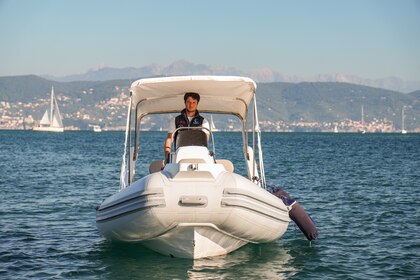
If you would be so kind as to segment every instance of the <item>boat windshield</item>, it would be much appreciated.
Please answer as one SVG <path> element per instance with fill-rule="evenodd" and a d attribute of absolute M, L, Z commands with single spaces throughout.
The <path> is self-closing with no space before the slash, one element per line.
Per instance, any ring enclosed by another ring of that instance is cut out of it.
<path fill-rule="evenodd" d="M 175 130 L 173 134 L 173 140 L 175 151 L 180 147 L 189 146 L 199 146 L 210 147 L 214 149 L 213 137 L 209 129 L 202 127 L 182 127 Z"/>
<path fill-rule="evenodd" d="M 175 137 L 174 135 L 175 145 L 175 149 L 178 149 L 179 147 L 188 146 L 203 146 L 207 147 L 208 146 L 207 139 L 208 138 L 206 132 L 200 129 L 201 130 L 195 129 L 190 129 L 186 128 L 188 129 L 182 129 L 176 132 Z"/>

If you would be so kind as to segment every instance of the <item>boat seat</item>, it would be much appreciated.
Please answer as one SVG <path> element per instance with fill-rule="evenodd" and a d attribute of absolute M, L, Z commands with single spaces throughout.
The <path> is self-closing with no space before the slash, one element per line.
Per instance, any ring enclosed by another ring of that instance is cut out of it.
<path fill-rule="evenodd" d="M 150 175 L 152 173 L 160 172 L 164 166 L 164 161 L 162 160 L 154 160 L 149 166 L 149 171 Z"/>
<path fill-rule="evenodd" d="M 233 163 L 229 160 L 223 159 L 217 159 L 216 162 L 216 164 L 222 164 L 224 167 L 226 171 L 230 172 L 234 172 L 234 167 Z"/>

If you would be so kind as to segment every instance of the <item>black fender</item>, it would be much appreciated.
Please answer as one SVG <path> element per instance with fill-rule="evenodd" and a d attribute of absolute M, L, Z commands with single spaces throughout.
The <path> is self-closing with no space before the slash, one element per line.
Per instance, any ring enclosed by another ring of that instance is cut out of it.
<path fill-rule="evenodd" d="M 289 217 L 293 220 L 309 241 L 318 239 L 318 231 L 315 223 L 312 219 L 306 212 L 302 206 L 290 196 L 287 192 L 280 188 L 277 187 L 273 189 L 272 194 L 283 200 L 286 206 L 290 206 L 293 208 L 289 212 Z"/>

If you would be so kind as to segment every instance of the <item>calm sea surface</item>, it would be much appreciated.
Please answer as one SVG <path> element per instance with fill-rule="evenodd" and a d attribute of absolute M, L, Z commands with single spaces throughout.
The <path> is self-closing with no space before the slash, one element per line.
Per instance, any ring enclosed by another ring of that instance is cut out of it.
<path fill-rule="evenodd" d="M 281 186 L 307 210 L 316 222 L 320 234 L 319 239 L 310 244 L 292 221 L 283 238 L 270 244 L 248 245 L 226 256 L 194 261 L 163 256 L 135 244 L 114 244 L 103 239 L 97 231 L 95 221 L 95 206 L 118 189 L 120 165 L 124 139 L 124 132 L 67 132 L 59 134 L 24 131 L 0 131 L 0 279 L 420 279 L 420 135 L 370 134 L 264 133 L 263 140 L 265 167 L 268 185 Z M 148 162 L 161 156 L 165 133 L 150 132 L 143 134 L 138 174 L 143 174 Z M 239 133 L 216 133 L 216 156 L 237 162 L 242 160 Z M 243 165 L 237 164 L 237 169 L 243 173 Z"/>

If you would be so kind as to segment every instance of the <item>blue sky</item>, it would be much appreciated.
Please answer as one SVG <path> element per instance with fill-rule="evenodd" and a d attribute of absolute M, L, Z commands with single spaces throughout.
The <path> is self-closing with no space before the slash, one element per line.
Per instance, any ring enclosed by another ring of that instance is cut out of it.
<path fill-rule="evenodd" d="M 0 0 L 0 76 L 32 74 L 61 76 L 80 73 L 106 65 L 112 67 L 140 67 L 155 63 L 166 65 L 180 59 L 198 64 L 230 66 L 246 71 L 253 69 L 270 68 L 283 74 L 309 77 L 314 75 L 339 73 L 356 75 L 365 78 L 382 78 L 394 76 L 407 80 L 420 80 L 420 0 L 349 0 L 345 1 L 327 0 L 240 0 L 185 1 L 166 0 L 141 1 L 73 0 Z"/>

